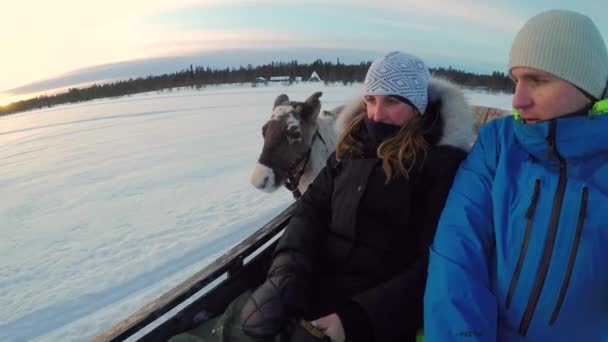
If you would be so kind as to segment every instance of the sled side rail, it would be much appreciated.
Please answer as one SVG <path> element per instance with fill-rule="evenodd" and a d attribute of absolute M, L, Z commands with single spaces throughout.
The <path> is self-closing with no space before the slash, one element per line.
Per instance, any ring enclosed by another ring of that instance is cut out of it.
<path fill-rule="evenodd" d="M 473 106 L 473 130 L 476 135 L 480 128 L 480 127 L 488 122 L 493 120 L 510 114 L 511 112 L 508 110 L 499 108 L 482 106 L 481 105 Z"/>
<path fill-rule="evenodd" d="M 225 253 L 217 259 L 178 285 L 144 306 L 126 318 L 91 340 L 95 342 L 106 341 L 122 341 L 136 333 L 195 294 L 216 279 L 224 274 L 230 274 L 241 267 L 244 259 L 253 253 L 285 228 L 296 207 L 295 202 L 251 235 Z"/>

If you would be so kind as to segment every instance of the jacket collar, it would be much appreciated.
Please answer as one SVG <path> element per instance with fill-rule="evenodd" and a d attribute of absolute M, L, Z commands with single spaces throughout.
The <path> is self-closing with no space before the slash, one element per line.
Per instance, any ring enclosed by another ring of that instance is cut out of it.
<path fill-rule="evenodd" d="M 444 80 L 432 77 L 429 82 L 428 95 L 428 102 L 427 109 L 431 109 L 438 108 L 438 110 L 442 124 L 441 135 L 438 140 L 437 145 L 448 145 L 460 148 L 467 151 L 470 149 L 473 133 L 473 118 L 472 109 L 468 103 L 462 90 L 456 85 Z M 347 125 L 357 116 L 364 112 L 363 99 L 360 96 L 345 106 L 337 118 L 335 123 L 335 127 L 338 137 L 342 133 Z"/>
<path fill-rule="evenodd" d="M 520 121 L 514 123 L 514 130 L 517 141 L 524 149 L 538 160 L 545 161 L 556 159 L 550 147 L 550 142 L 552 135 L 555 143 L 555 148 L 561 157 L 568 161 L 574 161 L 587 158 L 602 153 L 608 153 L 608 114 L 598 115 L 589 111 L 584 115 L 570 115 L 530 125 L 527 125 Z"/>

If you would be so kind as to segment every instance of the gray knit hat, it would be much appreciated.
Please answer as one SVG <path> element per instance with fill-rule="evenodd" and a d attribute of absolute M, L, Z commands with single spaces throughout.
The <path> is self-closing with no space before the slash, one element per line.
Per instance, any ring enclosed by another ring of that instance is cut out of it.
<path fill-rule="evenodd" d="M 397 51 L 393 51 L 384 56 L 373 61 L 367 73 L 364 83 L 364 95 L 391 95 L 400 97 L 408 101 L 422 114 L 426 109 L 428 98 L 428 86 L 430 75 L 428 68 L 424 62 L 418 57 Z"/>
<path fill-rule="evenodd" d="M 597 27 L 589 17 L 575 12 L 563 10 L 551 10 L 537 15 L 528 20 L 515 37 L 510 51 L 509 70 L 518 67 L 528 67 L 545 71 L 561 78 L 578 87 L 597 99 L 601 99 L 608 83 L 608 54 L 606 45 Z"/>

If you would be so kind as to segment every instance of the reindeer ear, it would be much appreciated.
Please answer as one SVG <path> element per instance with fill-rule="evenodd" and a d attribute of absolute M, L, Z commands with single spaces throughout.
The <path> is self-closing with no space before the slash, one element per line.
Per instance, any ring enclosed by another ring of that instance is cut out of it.
<path fill-rule="evenodd" d="M 303 106 L 302 117 L 306 119 L 314 122 L 317 118 L 320 112 L 321 104 L 318 98 L 322 96 L 322 92 L 316 92 L 311 95 L 305 102 L 306 106 Z"/>
<path fill-rule="evenodd" d="M 319 98 L 321 97 L 323 93 L 321 92 L 316 92 L 309 96 L 309 97 L 305 102 L 309 104 L 314 107 L 320 104 Z"/>
<path fill-rule="evenodd" d="M 282 104 L 283 104 L 290 101 L 287 95 L 285 94 L 280 94 L 275 100 L 273 107 L 273 109 Z"/>

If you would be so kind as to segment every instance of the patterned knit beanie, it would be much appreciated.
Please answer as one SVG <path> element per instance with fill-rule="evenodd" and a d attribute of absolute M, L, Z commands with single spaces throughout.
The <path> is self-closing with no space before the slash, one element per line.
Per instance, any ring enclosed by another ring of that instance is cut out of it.
<path fill-rule="evenodd" d="M 417 109 L 420 114 L 424 114 L 427 105 L 428 97 L 428 86 L 430 75 L 428 68 L 422 60 L 415 56 L 396 51 L 393 51 L 384 56 L 373 61 L 367 73 L 364 83 L 364 95 L 383 95 L 396 96 L 406 100 Z"/>
<path fill-rule="evenodd" d="M 528 20 L 515 37 L 510 52 L 509 71 L 517 67 L 528 67 L 541 70 L 552 74 L 571 83 L 597 99 L 603 98 L 608 82 L 608 54 L 606 46 L 601 34 L 596 26 L 589 17 L 575 12 L 563 10 L 551 10 L 537 15 Z"/>

